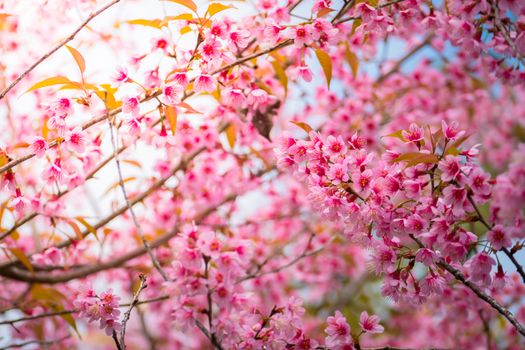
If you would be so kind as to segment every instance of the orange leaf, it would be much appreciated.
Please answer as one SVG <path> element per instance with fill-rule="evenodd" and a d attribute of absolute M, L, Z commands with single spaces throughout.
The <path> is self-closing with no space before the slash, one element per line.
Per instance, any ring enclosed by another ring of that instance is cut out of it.
<path fill-rule="evenodd" d="M 309 133 L 314 130 L 313 129 L 311 126 L 304 122 L 300 122 L 290 121 L 290 122 L 303 129 L 306 133 Z"/>
<path fill-rule="evenodd" d="M 62 76 L 56 76 L 54 77 L 48 78 L 41 81 L 35 84 L 26 91 L 27 92 L 39 89 L 41 88 L 55 85 L 72 84 L 74 83 L 67 78 Z"/>
<path fill-rule="evenodd" d="M 320 49 L 316 49 L 315 52 L 316 55 L 322 68 L 326 78 L 328 87 L 330 86 L 330 84 L 332 76 L 332 61 L 330 56 L 324 51 Z"/>
<path fill-rule="evenodd" d="M 230 147 L 233 149 L 235 145 L 237 137 L 235 125 L 234 124 L 230 124 L 226 129 L 226 134 Z"/>
<path fill-rule="evenodd" d="M 168 1 L 176 3 L 186 7 L 196 13 L 197 11 L 197 5 L 191 0 L 165 0 L 163 1 Z"/>
<path fill-rule="evenodd" d="M 82 74 L 82 76 L 85 70 L 85 60 L 82 55 L 81 53 L 71 46 L 65 45 L 67 49 L 68 49 L 75 60 Z"/>
<path fill-rule="evenodd" d="M 29 271 L 34 272 L 34 269 L 30 261 L 23 251 L 20 249 L 16 247 L 12 247 L 8 249 L 10 250 L 10 252 L 24 265 Z"/>
<path fill-rule="evenodd" d="M 173 135 L 175 135 L 177 123 L 177 113 L 175 107 L 171 106 L 165 106 L 164 109 L 164 113 L 167 120 L 170 126 Z"/>
<path fill-rule="evenodd" d="M 219 3 L 213 3 L 211 4 L 210 4 L 207 10 L 207 12 L 210 16 L 211 17 L 220 12 L 231 8 L 236 8 L 230 5 L 226 5 Z"/>

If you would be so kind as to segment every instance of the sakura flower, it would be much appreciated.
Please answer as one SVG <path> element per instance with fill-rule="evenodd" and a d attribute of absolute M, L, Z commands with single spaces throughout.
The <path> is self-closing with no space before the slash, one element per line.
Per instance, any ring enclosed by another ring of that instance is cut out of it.
<path fill-rule="evenodd" d="M 492 267 L 496 263 L 494 259 L 487 254 L 483 252 L 481 252 L 472 257 L 468 262 L 470 269 L 471 275 L 471 279 L 475 282 L 479 282 L 481 285 L 486 286 L 490 284 L 492 280 L 490 275 Z"/>
<path fill-rule="evenodd" d="M 417 251 L 415 258 L 416 261 L 419 262 L 423 263 L 424 265 L 429 266 L 433 265 L 438 258 L 437 254 L 433 251 L 427 248 L 422 248 Z"/>
<path fill-rule="evenodd" d="M 125 97 L 123 100 L 122 111 L 125 113 L 129 113 L 133 116 L 138 116 L 140 113 L 140 103 L 138 98 L 136 97 Z"/>
<path fill-rule="evenodd" d="M 10 203 L 11 207 L 15 209 L 19 216 L 22 216 L 26 207 L 30 205 L 30 200 L 29 200 L 23 196 L 22 195 L 19 189 L 18 190 L 17 188 L 15 197 L 11 199 Z"/>
<path fill-rule="evenodd" d="M 115 71 L 111 77 L 111 80 L 115 83 L 120 84 L 128 81 L 129 79 L 128 72 L 126 67 L 117 67 L 116 71 Z"/>
<path fill-rule="evenodd" d="M 347 150 L 347 146 L 346 146 L 344 141 L 340 136 L 336 138 L 335 136 L 329 135 L 326 139 L 325 143 L 323 146 L 323 151 L 327 153 L 329 156 L 334 157 L 345 154 Z"/>
<path fill-rule="evenodd" d="M 346 319 L 340 311 L 336 311 L 334 316 L 328 316 L 327 321 L 328 325 L 324 332 L 328 335 L 325 339 L 326 346 L 330 347 L 330 348 L 350 342 L 351 336 L 350 331 L 350 327 Z"/>
<path fill-rule="evenodd" d="M 228 38 L 229 42 L 239 48 L 243 48 L 246 47 L 249 41 L 250 36 L 250 32 L 246 30 L 238 30 L 234 31 L 231 31 L 228 36 Z"/>
<path fill-rule="evenodd" d="M 44 155 L 47 148 L 47 144 L 45 139 L 41 136 L 37 136 L 32 138 L 29 143 L 30 144 L 29 148 L 30 152 L 34 154 L 38 157 L 40 158 Z"/>
<path fill-rule="evenodd" d="M 457 121 L 454 121 L 449 124 L 444 120 L 442 120 L 442 131 L 445 138 L 448 141 L 454 140 L 459 138 L 465 134 L 465 131 L 463 131 L 459 130 L 459 125 Z"/>
<path fill-rule="evenodd" d="M 184 88 L 186 88 L 189 83 L 189 80 L 187 76 L 186 72 L 178 72 L 174 74 L 172 79 L 170 80 L 177 84 L 183 87 Z"/>
<path fill-rule="evenodd" d="M 61 165 L 61 162 L 59 158 L 58 158 L 43 172 L 42 177 L 48 184 L 53 184 L 56 182 L 61 183 L 65 175 L 65 171 L 63 169 Z"/>
<path fill-rule="evenodd" d="M 163 88 L 163 102 L 167 104 L 172 106 L 176 105 L 181 102 L 182 96 L 184 91 L 183 90 L 181 86 L 177 85 L 168 85 Z"/>
<path fill-rule="evenodd" d="M 459 177 L 461 171 L 461 167 L 459 158 L 451 155 L 447 155 L 444 159 L 439 162 L 438 167 L 441 171 L 441 177 L 442 181 L 449 182 L 453 180 L 457 180 Z"/>
<path fill-rule="evenodd" d="M 221 54 L 221 46 L 219 42 L 213 39 L 211 39 L 203 42 L 200 47 L 200 51 L 202 56 L 205 60 L 210 61 L 219 58 Z"/>
<path fill-rule="evenodd" d="M 51 105 L 51 110 L 58 116 L 65 116 L 69 114 L 72 110 L 73 106 L 71 100 L 67 98 L 60 98 Z"/>
<path fill-rule="evenodd" d="M 512 243 L 510 235 L 507 230 L 503 226 L 498 224 L 494 226 L 491 230 L 487 232 L 487 238 L 492 245 L 495 250 L 499 250 L 506 247 L 510 247 Z"/>
<path fill-rule="evenodd" d="M 64 141 L 67 147 L 70 151 L 80 153 L 84 152 L 86 141 L 81 127 L 77 127 L 72 130 L 66 133 L 66 135 Z"/>
<path fill-rule="evenodd" d="M 373 315 L 369 316 L 367 312 L 368 311 L 363 311 L 360 316 L 359 324 L 363 332 L 374 334 L 372 333 L 383 333 L 384 331 L 384 327 L 380 325 L 379 324 L 380 319 L 377 315 Z"/>
<path fill-rule="evenodd" d="M 409 127 L 408 131 L 404 130 L 402 131 L 402 135 L 404 139 L 408 142 L 415 143 L 420 141 L 423 140 L 424 134 L 423 128 L 418 126 L 417 124 L 412 123 Z"/>
<path fill-rule="evenodd" d="M 202 74 L 197 77 L 194 82 L 194 88 L 196 92 L 212 92 L 215 90 L 216 86 L 216 82 L 214 77 L 210 75 Z"/>
<path fill-rule="evenodd" d="M 288 37 L 294 40 L 294 45 L 301 48 L 305 45 L 311 45 L 314 40 L 314 35 L 312 27 L 308 25 L 296 25 L 298 26 L 290 27 L 287 31 Z"/>
<path fill-rule="evenodd" d="M 228 105 L 234 107 L 243 107 L 245 100 L 246 102 L 246 98 L 243 93 L 242 90 L 238 89 L 230 88 L 232 89 L 224 89 L 221 94 L 223 98 L 223 102 Z"/>
<path fill-rule="evenodd" d="M 467 192 L 464 188 L 460 187 L 452 186 L 447 186 L 443 191 L 444 199 L 445 204 L 451 205 L 452 211 L 454 215 L 459 217 L 465 213 L 465 207 L 468 205 L 467 200 Z"/>

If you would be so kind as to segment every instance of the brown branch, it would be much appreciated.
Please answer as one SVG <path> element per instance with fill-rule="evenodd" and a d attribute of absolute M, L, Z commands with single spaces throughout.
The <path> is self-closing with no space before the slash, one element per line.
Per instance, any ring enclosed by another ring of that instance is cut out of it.
<path fill-rule="evenodd" d="M 113 0 L 113 1 L 90 15 L 87 18 L 79 27 L 65 39 L 60 42 L 52 49 L 41 57 L 20 75 L 5 89 L 0 93 L 0 100 L 12 89 L 29 73 L 41 63 L 50 56 L 73 39 L 90 21 L 109 8 L 121 0 Z"/>
<path fill-rule="evenodd" d="M 94 265 L 87 265 L 81 268 L 75 269 L 59 275 L 46 273 L 34 272 L 15 267 L 1 271 L 0 274 L 8 278 L 21 281 L 30 282 L 53 284 L 66 282 L 75 279 L 84 277 L 102 271 L 119 267 L 130 260 L 148 253 L 144 246 L 142 246 L 134 250 L 112 260 Z M 177 235 L 180 231 L 179 224 L 169 232 L 151 242 L 150 247 L 153 249 L 167 243 L 171 239 Z M 238 195 L 232 194 L 223 199 L 221 203 L 208 208 L 195 217 L 194 222 L 199 223 L 205 219 L 208 215 L 216 210 L 219 206 L 235 199 Z"/>
<path fill-rule="evenodd" d="M 452 266 L 448 263 L 442 258 L 435 264 L 447 271 L 463 284 L 476 294 L 479 298 L 483 300 L 508 320 L 516 329 L 522 336 L 525 336 L 525 330 L 524 326 L 519 323 L 511 312 L 506 308 L 500 304 L 493 298 L 487 294 L 478 286 L 474 283 L 466 279 L 466 277 L 457 269 Z M 410 234 L 410 236 L 420 247 L 424 247 L 424 244 L 417 238 L 414 235 Z"/>
<path fill-rule="evenodd" d="M 525 282 L 525 273 L 523 269 L 523 266 L 519 263 L 515 257 L 513 252 L 509 251 L 508 248 L 504 247 L 503 246 L 502 250 L 504 253 L 509 258 L 516 268 L 516 269 L 518 273 L 521 277 L 523 281 L 524 284 Z"/>
<path fill-rule="evenodd" d="M 395 64 L 389 71 L 382 75 L 378 77 L 375 84 L 380 84 L 392 75 L 397 72 L 398 72 L 402 65 L 410 58 L 416 53 L 426 46 L 432 41 L 433 35 L 431 34 L 425 38 L 422 42 L 413 48 L 399 60 Z"/>
<path fill-rule="evenodd" d="M 57 312 L 52 312 L 29 316 L 23 317 L 17 319 L 1 321 L 0 325 L 12 325 L 21 322 L 30 321 L 39 319 L 44 318 L 64 315 L 77 313 L 81 311 L 77 309 L 73 309 L 69 310 L 65 310 Z M 136 302 L 136 306 L 150 303 L 162 301 L 169 299 L 169 295 L 165 295 L 154 298 L 140 301 Z M 129 306 L 133 303 L 132 302 L 119 304 L 119 307 L 125 307 Z"/>
<path fill-rule="evenodd" d="M 196 319 L 194 320 L 197 326 L 202 332 L 210 341 L 215 348 L 219 350 L 224 350 L 224 349 L 220 343 L 216 338 L 214 335 L 210 334 L 210 333 L 201 322 Z"/>

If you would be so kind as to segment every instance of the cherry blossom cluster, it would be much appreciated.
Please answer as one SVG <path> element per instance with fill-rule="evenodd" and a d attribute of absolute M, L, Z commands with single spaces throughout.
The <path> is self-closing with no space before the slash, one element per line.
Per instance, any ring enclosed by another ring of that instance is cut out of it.
<path fill-rule="evenodd" d="M 100 328 L 105 330 L 106 335 L 111 335 L 114 331 L 119 333 L 121 326 L 119 319 L 120 314 L 119 305 L 120 297 L 114 294 L 112 290 L 109 289 L 99 295 L 91 288 L 86 288 L 78 293 L 78 294 L 73 302 L 74 306 L 79 310 L 79 316 L 87 318 L 91 322 L 99 322 Z"/>

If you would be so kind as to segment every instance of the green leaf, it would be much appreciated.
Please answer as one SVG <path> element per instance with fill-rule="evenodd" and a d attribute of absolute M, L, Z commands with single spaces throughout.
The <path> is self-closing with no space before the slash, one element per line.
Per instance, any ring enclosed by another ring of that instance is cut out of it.
<path fill-rule="evenodd" d="M 82 76 L 85 70 L 85 60 L 81 53 L 79 51 L 72 47 L 67 45 L 65 45 L 75 60 L 79 68 Z"/>
<path fill-rule="evenodd" d="M 12 247 L 8 249 L 10 250 L 10 252 L 24 265 L 29 271 L 34 272 L 34 269 L 30 261 L 23 251 L 20 249 L 16 247 Z"/>
<path fill-rule="evenodd" d="M 274 69 L 276 75 L 280 82 L 283 86 L 285 90 L 285 95 L 287 95 L 288 87 L 288 78 L 287 78 L 285 70 L 277 60 L 273 60 L 271 63 Z"/>
<path fill-rule="evenodd" d="M 438 162 L 439 160 L 438 156 L 434 154 L 423 153 L 417 152 L 411 152 L 400 155 L 392 162 L 396 163 L 401 162 L 406 162 L 408 167 L 414 166 L 421 163 L 434 164 Z"/>
<path fill-rule="evenodd" d="M 403 137 L 403 130 L 399 130 L 395 132 L 384 136 L 382 137 L 390 137 L 397 138 L 404 142 L 408 141 Z"/>
<path fill-rule="evenodd" d="M 316 49 L 315 52 L 326 78 L 328 87 L 329 89 L 332 76 L 332 61 L 330 56 L 324 51 L 320 49 Z"/>

